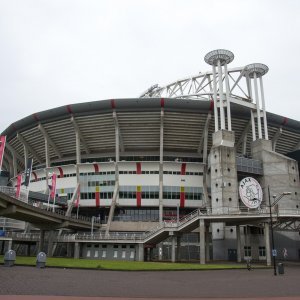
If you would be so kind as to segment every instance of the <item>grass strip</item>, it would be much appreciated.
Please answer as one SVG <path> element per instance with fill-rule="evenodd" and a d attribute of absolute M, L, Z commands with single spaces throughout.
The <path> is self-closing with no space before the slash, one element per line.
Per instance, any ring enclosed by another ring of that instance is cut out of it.
<path fill-rule="evenodd" d="M 222 264 L 210 263 L 203 265 L 196 263 L 180 263 L 158 262 L 147 262 L 125 261 L 92 260 L 87 259 L 57 258 L 49 257 L 46 262 L 46 266 L 51 267 L 69 268 L 88 269 L 114 270 L 125 271 L 161 271 L 184 270 L 209 270 L 232 269 L 245 269 L 247 265 L 243 264 Z M 36 257 L 17 256 L 15 264 L 17 265 L 21 265 L 36 266 Z M 253 265 L 253 268 L 264 268 L 264 265 Z M 4 257 L 0 255 L 0 261 L 3 265 L 3 262 Z"/>

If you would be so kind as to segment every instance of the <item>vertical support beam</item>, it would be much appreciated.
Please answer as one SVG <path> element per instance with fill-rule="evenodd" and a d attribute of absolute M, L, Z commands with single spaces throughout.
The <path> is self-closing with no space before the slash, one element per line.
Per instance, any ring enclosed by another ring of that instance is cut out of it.
<path fill-rule="evenodd" d="M 12 248 L 12 239 L 11 239 L 9 240 L 8 241 L 8 249 L 6 250 L 11 250 Z"/>
<path fill-rule="evenodd" d="M 225 62 L 224 68 L 225 76 L 226 94 L 227 111 L 227 115 L 228 129 L 230 131 L 232 130 L 231 119 L 231 115 L 230 98 L 230 91 L 228 75 L 227 65 Z"/>
<path fill-rule="evenodd" d="M 44 248 L 45 236 L 45 230 L 42 230 L 41 228 L 40 233 L 40 239 L 39 241 L 38 252 L 42 252 Z"/>
<path fill-rule="evenodd" d="M 161 225 L 163 222 L 163 153 L 164 133 L 164 108 L 162 105 L 161 109 L 160 128 L 160 152 L 159 171 L 159 221 Z"/>
<path fill-rule="evenodd" d="M 205 253 L 206 261 L 209 262 L 210 260 L 210 241 L 209 228 L 209 224 L 206 224 L 205 229 Z"/>
<path fill-rule="evenodd" d="M 254 74 L 254 86 L 255 94 L 256 106 L 257 116 L 258 132 L 258 138 L 261 139 L 262 139 L 262 135 L 261 120 L 260 112 L 259 99 L 258 93 L 257 76 L 255 72 Z"/>
<path fill-rule="evenodd" d="M 223 89 L 222 71 L 222 69 L 221 64 L 219 59 L 218 62 L 218 73 L 219 91 L 220 103 L 220 107 L 221 125 L 221 129 L 226 129 L 225 122 L 225 117 L 223 103 L 224 98 Z"/>
<path fill-rule="evenodd" d="M 81 163 L 81 150 L 80 137 L 80 133 L 79 133 L 77 128 L 75 128 L 75 132 L 76 144 L 76 160 L 77 164 Z"/>
<path fill-rule="evenodd" d="M 50 257 L 52 257 L 54 253 L 53 254 L 54 235 L 55 234 L 53 230 L 51 231 L 49 231 L 48 242 L 47 256 Z"/>
<path fill-rule="evenodd" d="M 173 263 L 176 262 L 176 235 L 175 237 L 174 233 L 172 233 L 173 235 L 171 237 L 171 260 Z"/>
<path fill-rule="evenodd" d="M 16 177 L 18 173 L 17 164 L 17 159 L 15 154 L 13 153 L 12 152 L 13 162 L 13 176 Z"/>
<path fill-rule="evenodd" d="M 212 67 L 213 73 L 213 87 L 214 103 L 214 112 L 215 128 L 215 132 L 219 130 L 218 120 L 218 116 L 217 99 L 217 90 L 216 73 L 216 67 L 214 66 Z"/>
<path fill-rule="evenodd" d="M 50 166 L 50 162 L 49 147 L 49 143 L 46 137 L 44 137 L 45 145 L 45 154 L 46 164 L 46 168 L 49 168 Z"/>
<path fill-rule="evenodd" d="M 260 77 L 260 82 L 261 98 L 262 102 L 263 116 L 264 127 L 265 139 L 268 140 L 268 133 L 267 120 L 265 104 L 264 93 L 264 91 L 262 77 Z"/>
<path fill-rule="evenodd" d="M 200 264 L 205 264 L 206 259 L 205 258 L 205 223 L 204 219 L 200 219 L 199 222 L 199 226 L 200 244 Z"/>
<path fill-rule="evenodd" d="M 266 256 L 266 262 L 267 266 L 271 266 L 271 257 L 270 240 L 269 223 L 266 222 L 264 225 L 264 234 L 265 240 Z"/>
<path fill-rule="evenodd" d="M 29 156 L 28 155 L 28 150 L 26 146 L 24 144 L 24 162 L 25 170 L 27 170 L 27 164 Z"/>
<path fill-rule="evenodd" d="M 175 259 L 178 263 L 181 259 L 180 251 L 181 247 L 181 236 L 179 234 L 175 237 L 177 238 L 176 244 L 177 242 L 176 255 Z"/>
<path fill-rule="evenodd" d="M 79 259 L 80 257 L 80 244 L 79 242 L 75 242 L 74 249 L 74 259 Z"/>
<path fill-rule="evenodd" d="M 252 138 L 254 142 L 256 139 L 256 135 L 255 124 L 254 117 L 252 109 L 250 110 L 251 114 L 251 118 L 252 130 Z"/>
<path fill-rule="evenodd" d="M 238 224 L 236 227 L 236 231 L 237 247 L 237 262 L 239 262 L 240 264 L 241 260 L 241 234 L 240 227 Z"/>
<path fill-rule="evenodd" d="M 141 242 L 141 244 L 138 244 L 137 247 L 137 255 L 136 260 L 139 261 L 144 261 L 144 246 Z"/>

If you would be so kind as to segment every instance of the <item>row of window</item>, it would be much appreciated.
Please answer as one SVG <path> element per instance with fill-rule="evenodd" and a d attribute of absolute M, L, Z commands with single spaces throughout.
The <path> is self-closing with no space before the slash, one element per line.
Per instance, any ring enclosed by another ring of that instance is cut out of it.
<path fill-rule="evenodd" d="M 80 195 L 80 199 L 83 200 L 96 199 L 96 193 L 81 193 Z M 100 199 L 112 199 L 113 195 L 113 192 L 101 192 L 99 193 Z"/>
<path fill-rule="evenodd" d="M 115 171 L 104 171 L 100 172 L 85 172 L 87 173 L 82 172 L 81 171 L 80 176 L 86 176 L 91 175 L 89 176 L 102 175 L 115 175 Z M 181 175 L 181 172 L 179 171 L 164 171 L 163 174 L 168 175 Z M 150 171 L 144 170 L 146 171 L 141 171 L 141 174 L 159 174 L 159 171 L 150 170 Z M 203 174 L 203 172 L 185 172 L 185 175 L 189 175 L 202 176 Z M 135 171 L 119 171 L 119 173 L 120 175 L 125 174 L 137 174 L 137 172 Z M 46 177 L 40 177 L 42 178 L 33 179 L 32 178 L 30 182 L 35 182 L 42 181 L 46 180 Z M 76 173 L 71 173 L 69 174 L 64 174 L 63 177 L 65 178 L 72 177 L 76 177 Z"/>
<path fill-rule="evenodd" d="M 99 251 L 100 252 L 99 250 L 95 250 L 93 254 L 93 258 L 97 258 L 101 257 L 102 258 L 106 258 L 107 256 L 107 252 L 106 250 L 102 250 L 100 255 Z M 135 255 L 135 251 L 133 250 L 131 250 L 127 258 L 128 259 L 134 259 Z M 124 250 L 122 251 L 120 251 L 120 256 L 122 259 L 126 259 L 126 251 Z M 118 258 L 119 252 L 118 250 L 114 250 L 113 253 L 113 258 Z M 87 250 L 86 257 L 88 258 L 92 257 L 91 252 L 91 250 Z"/>
<path fill-rule="evenodd" d="M 251 256 L 252 256 L 251 246 L 244 246 L 244 256 L 248 257 Z M 260 246 L 259 249 L 259 256 L 263 257 L 266 256 L 266 248 L 264 246 Z"/>
<path fill-rule="evenodd" d="M 104 186 L 113 186 L 115 185 L 115 181 L 111 181 L 113 180 L 109 181 L 89 181 L 88 183 L 88 187 Z"/>

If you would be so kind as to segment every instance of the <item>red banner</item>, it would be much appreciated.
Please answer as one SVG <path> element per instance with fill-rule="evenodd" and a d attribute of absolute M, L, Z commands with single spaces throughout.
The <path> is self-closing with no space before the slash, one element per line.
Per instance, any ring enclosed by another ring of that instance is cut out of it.
<path fill-rule="evenodd" d="M 75 206 L 76 208 L 79 207 L 80 197 L 80 185 L 78 185 L 77 192 L 77 197 L 75 202 Z"/>
<path fill-rule="evenodd" d="M 17 177 L 16 192 L 16 198 L 20 199 L 18 198 L 20 198 L 21 188 L 22 174 L 19 174 Z"/>
<path fill-rule="evenodd" d="M 52 200 L 53 199 L 55 198 L 56 190 L 56 183 L 57 175 L 54 173 L 52 176 L 52 185 L 51 192 L 50 196 Z"/>
<path fill-rule="evenodd" d="M 0 170 L 2 169 L 2 165 L 4 152 L 6 140 L 6 136 L 0 136 Z"/>

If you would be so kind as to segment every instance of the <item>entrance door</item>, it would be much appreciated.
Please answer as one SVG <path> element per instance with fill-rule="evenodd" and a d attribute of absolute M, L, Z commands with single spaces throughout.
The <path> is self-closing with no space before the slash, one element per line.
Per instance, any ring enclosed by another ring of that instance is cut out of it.
<path fill-rule="evenodd" d="M 228 260 L 231 261 L 237 261 L 237 249 L 228 249 Z"/>

